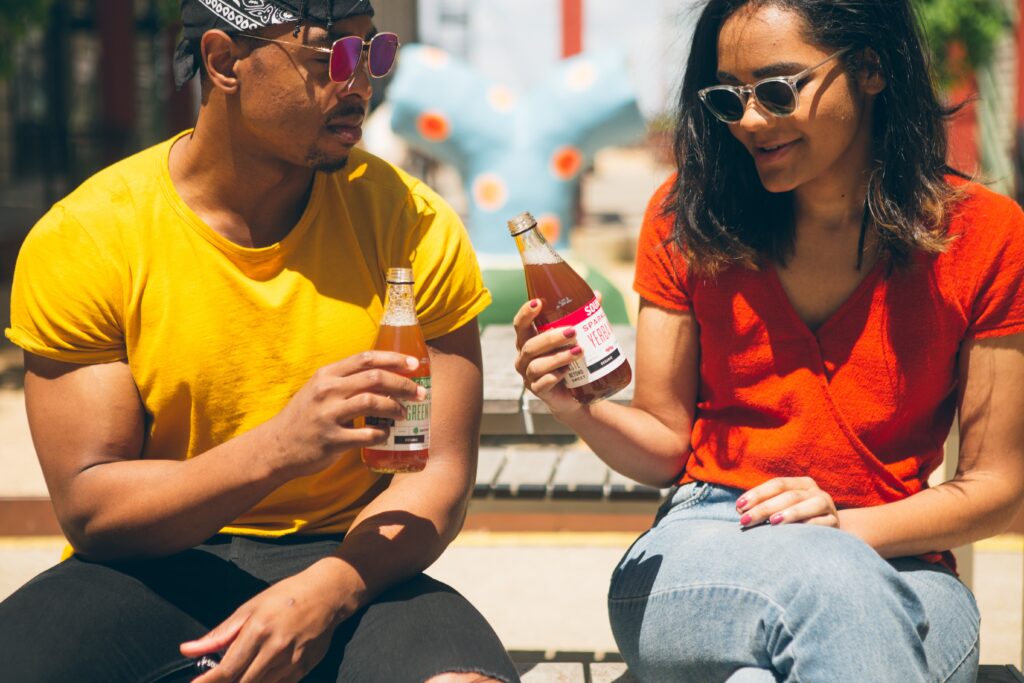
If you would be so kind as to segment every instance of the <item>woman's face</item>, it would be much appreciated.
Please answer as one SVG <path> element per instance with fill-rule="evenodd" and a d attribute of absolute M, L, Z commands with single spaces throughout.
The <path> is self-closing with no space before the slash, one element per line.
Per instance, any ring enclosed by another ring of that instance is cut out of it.
<path fill-rule="evenodd" d="M 871 102 L 879 75 L 869 79 L 851 77 L 845 67 L 842 56 L 824 63 L 796 84 L 799 95 L 799 105 L 792 115 L 782 118 L 771 115 L 750 96 L 742 120 L 729 126 L 730 132 L 751 154 L 764 187 L 771 192 L 785 192 L 807 185 L 834 182 L 845 185 L 844 179 L 859 179 L 868 166 L 871 156 Z M 836 50 L 807 42 L 805 21 L 798 13 L 778 7 L 745 5 L 723 23 L 718 40 L 718 77 L 721 84 L 736 85 L 752 84 L 765 77 L 793 75 L 828 58 Z"/>

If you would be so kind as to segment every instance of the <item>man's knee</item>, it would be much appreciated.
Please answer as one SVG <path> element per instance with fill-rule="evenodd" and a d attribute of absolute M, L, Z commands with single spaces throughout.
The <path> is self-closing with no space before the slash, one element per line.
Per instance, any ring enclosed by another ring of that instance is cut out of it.
<path fill-rule="evenodd" d="M 446 672 L 437 675 L 429 679 L 427 683 L 502 683 L 500 679 L 496 679 L 484 674 L 473 672 Z"/>

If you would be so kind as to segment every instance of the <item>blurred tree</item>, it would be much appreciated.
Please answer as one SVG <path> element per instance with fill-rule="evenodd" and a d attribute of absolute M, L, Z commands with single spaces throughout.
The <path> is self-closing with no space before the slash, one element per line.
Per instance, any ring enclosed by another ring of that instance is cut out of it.
<path fill-rule="evenodd" d="M 944 87 L 959 79 L 967 71 L 973 70 L 988 63 L 992 57 L 998 40 L 1010 29 L 1012 23 L 1004 0 L 913 0 L 930 50 L 933 56 L 933 67 L 939 81 Z M 951 59 L 951 48 L 954 44 L 961 48 L 953 52 L 964 56 L 959 63 L 957 58 Z"/>
<path fill-rule="evenodd" d="M 0 79 L 9 76 L 13 63 L 13 49 L 18 39 L 33 26 L 41 26 L 45 24 L 48 11 L 53 0 L 20 0 L 16 2 L 8 2 L 0 3 Z"/>

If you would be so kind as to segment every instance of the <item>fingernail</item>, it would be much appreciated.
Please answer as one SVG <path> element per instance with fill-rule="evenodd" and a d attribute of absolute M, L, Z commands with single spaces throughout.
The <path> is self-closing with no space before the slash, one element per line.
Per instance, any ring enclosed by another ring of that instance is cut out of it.
<path fill-rule="evenodd" d="M 410 357 L 406 357 L 406 365 L 411 369 L 416 369 L 419 364 L 419 360 L 413 357 L 409 356 Z"/>
<path fill-rule="evenodd" d="M 577 356 L 582 354 L 583 352 L 582 348 L 579 346 L 575 346 L 570 349 L 571 356 L 572 355 L 573 355 Z"/>
<path fill-rule="evenodd" d="M 743 514 L 740 519 L 740 523 L 743 527 L 747 525 L 752 521 L 752 516 L 749 514 Z"/>
<path fill-rule="evenodd" d="M 534 299 L 529 302 L 529 305 L 531 309 L 535 309 L 537 308 L 539 304 L 538 300 Z"/>
<path fill-rule="evenodd" d="M 417 387 L 416 395 L 417 399 L 421 401 L 425 399 L 427 394 L 426 389 L 421 386 Z"/>
<path fill-rule="evenodd" d="M 770 518 L 770 524 L 775 525 L 780 524 L 783 520 L 783 513 L 774 513 Z"/>
<path fill-rule="evenodd" d="M 572 337 L 576 335 L 576 331 L 575 328 L 569 327 L 570 328 L 565 328 L 563 331 L 564 337 L 568 338 Z"/>
<path fill-rule="evenodd" d="M 744 497 L 740 497 L 736 502 L 736 506 L 738 510 L 742 510 L 746 505 L 748 500 Z"/>

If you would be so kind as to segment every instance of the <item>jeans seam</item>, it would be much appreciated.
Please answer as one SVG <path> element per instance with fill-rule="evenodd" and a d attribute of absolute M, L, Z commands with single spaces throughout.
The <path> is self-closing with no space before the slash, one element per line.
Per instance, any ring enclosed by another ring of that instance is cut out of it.
<path fill-rule="evenodd" d="M 979 639 L 976 639 L 975 641 L 959 661 L 942 680 L 945 683 L 952 679 L 952 678 L 960 669 L 963 666 L 974 651 L 979 648 Z"/>
<path fill-rule="evenodd" d="M 689 510 L 701 503 L 711 494 L 712 486 L 704 482 L 695 482 L 696 490 L 688 497 L 684 500 L 672 505 L 655 523 L 659 523 L 677 512 Z"/>

